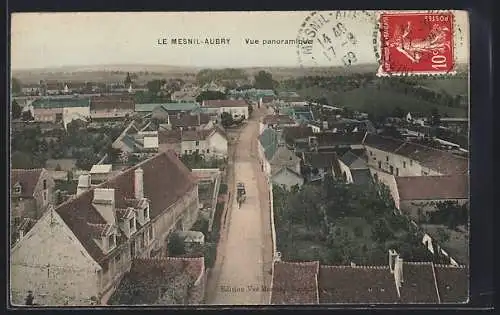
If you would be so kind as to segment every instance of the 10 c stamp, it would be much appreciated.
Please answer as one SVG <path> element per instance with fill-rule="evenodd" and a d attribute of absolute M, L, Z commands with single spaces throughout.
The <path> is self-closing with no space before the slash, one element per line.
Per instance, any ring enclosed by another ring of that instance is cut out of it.
<path fill-rule="evenodd" d="M 382 76 L 386 75 L 453 74 L 455 69 L 454 46 L 454 20 L 452 12 L 438 13 L 411 13 L 399 12 L 397 13 L 381 13 L 379 21 L 380 33 L 381 57 L 378 75 Z"/>

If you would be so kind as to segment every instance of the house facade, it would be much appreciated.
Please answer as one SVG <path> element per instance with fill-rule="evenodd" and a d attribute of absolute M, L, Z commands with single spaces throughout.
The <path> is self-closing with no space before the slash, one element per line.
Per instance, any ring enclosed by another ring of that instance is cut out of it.
<path fill-rule="evenodd" d="M 294 170 L 288 167 L 284 167 L 277 169 L 271 173 L 271 180 L 272 184 L 275 184 L 284 187 L 289 190 L 294 186 L 302 186 L 304 182 L 304 178 L 298 173 Z"/>
<path fill-rule="evenodd" d="M 187 130 L 185 131 L 181 129 L 169 130 L 161 130 L 158 135 L 159 149 L 160 151 L 172 149 L 179 155 L 186 154 L 192 154 L 197 153 L 206 157 L 219 158 L 226 158 L 228 153 L 228 140 L 224 131 L 217 126 L 210 129 L 194 130 Z"/>
<path fill-rule="evenodd" d="M 130 96 L 124 95 L 110 95 L 104 96 L 93 97 L 90 102 L 90 115 L 92 119 L 110 119 L 121 118 L 129 116 L 134 114 L 135 104 L 133 100 Z"/>
<path fill-rule="evenodd" d="M 39 219 L 53 200 L 53 196 L 55 183 L 49 172 L 45 169 L 13 169 L 11 172 L 11 218 L 30 218 L 35 220 Z"/>
<path fill-rule="evenodd" d="M 47 212 L 44 216 L 11 251 L 11 299 L 13 304 L 23 304 L 28 291 L 32 291 L 38 304 L 54 306 L 59 305 L 86 305 L 105 304 L 120 282 L 125 273 L 130 269 L 131 263 L 134 258 L 160 257 L 165 255 L 168 236 L 173 230 L 188 230 L 196 220 L 198 209 L 198 190 L 196 180 L 172 151 L 157 155 L 119 174 L 115 177 L 99 185 L 82 190 L 78 196 Z"/>
<path fill-rule="evenodd" d="M 89 106 L 90 100 L 87 98 L 70 98 L 66 97 L 64 98 L 43 98 L 33 101 L 30 107 L 35 121 L 48 122 L 59 122 L 72 120 L 75 114 L 78 118 L 89 116 Z"/>
<path fill-rule="evenodd" d="M 225 112 L 231 114 L 234 119 L 238 119 L 242 117 L 248 120 L 249 114 L 248 108 L 249 104 L 244 100 L 206 100 L 202 102 L 202 108 L 205 113 L 219 116 Z"/>

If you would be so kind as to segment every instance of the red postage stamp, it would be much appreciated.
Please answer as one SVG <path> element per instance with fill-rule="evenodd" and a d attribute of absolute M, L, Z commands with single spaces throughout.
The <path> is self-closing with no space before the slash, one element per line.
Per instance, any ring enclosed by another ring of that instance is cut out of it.
<path fill-rule="evenodd" d="M 381 59 L 378 74 L 382 76 L 387 75 L 453 74 L 455 66 L 453 35 L 453 14 L 448 12 L 444 13 L 380 13 Z"/>

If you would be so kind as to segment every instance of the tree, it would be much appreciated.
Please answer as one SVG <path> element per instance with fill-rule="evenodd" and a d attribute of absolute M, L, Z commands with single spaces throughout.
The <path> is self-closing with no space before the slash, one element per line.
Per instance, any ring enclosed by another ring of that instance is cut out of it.
<path fill-rule="evenodd" d="M 147 82 L 147 87 L 149 92 L 153 95 L 157 95 L 160 91 L 162 87 L 162 86 L 166 84 L 166 80 L 162 79 L 163 80 L 156 80 L 158 79 Z"/>
<path fill-rule="evenodd" d="M 441 116 L 437 108 L 433 108 L 431 111 L 431 115 L 430 120 L 431 126 L 436 127 L 440 125 L 441 120 Z"/>
<path fill-rule="evenodd" d="M 254 87 L 257 89 L 274 89 L 275 86 L 275 82 L 273 81 L 272 74 L 265 71 L 259 71 L 257 75 L 254 77 L 255 79 Z"/>
<path fill-rule="evenodd" d="M 438 228 L 435 235 L 436 242 L 441 245 L 447 243 L 450 239 L 450 234 L 443 228 Z"/>
<path fill-rule="evenodd" d="M 227 97 L 225 93 L 218 91 L 203 91 L 196 97 L 196 101 L 199 102 L 201 102 L 205 100 L 220 100 L 227 99 Z"/>
<path fill-rule="evenodd" d="M 12 102 L 12 113 L 11 111 L 12 117 L 13 119 L 17 119 L 21 118 L 22 112 L 22 107 L 18 105 L 18 104 L 14 99 Z"/>
<path fill-rule="evenodd" d="M 234 124 L 234 120 L 231 114 L 226 112 L 223 112 L 221 115 L 221 123 L 224 128 L 226 128 L 231 126 Z"/>
<path fill-rule="evenodd" d="M 394 108 L 393 112 L 392 113 L 392 114 L 394 117 L 403 118 L 403 117 L 405 114 L 405 113 L 402 109 L 402 108 L 398 106 L 399 107 Z"/>
<path fill-rule="evenodd" d="M 176 256 L 185 254 L 185 250 L 184 241 L 178 234 L 174 232 L 169 238 L 167 247 L 168 249 L 168 255 L 171 256 Z"/>
<path fill-rule="evenodd" d="M 11 84 L 11 93 L 16 94 L 21 93 L 22 89 L 21 88 L 21 86 L 22 85 L 18 78 L 12 77 Z"/>

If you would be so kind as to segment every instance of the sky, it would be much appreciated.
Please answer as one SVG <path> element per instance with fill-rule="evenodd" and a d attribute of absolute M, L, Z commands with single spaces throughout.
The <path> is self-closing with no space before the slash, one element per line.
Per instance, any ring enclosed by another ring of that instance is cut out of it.
<path fill-rule="evenodd" d="M 81 66 L 131 64 L 208 67 L 260 67 L 335 66 L 343 65 L 348 56 L 358 63 L 376 63 L 375 49 L 379 47 L 380 38 L 373 44 L 376 12 L 372 11 L 367 14 L 359 12 L 318 11 L 309 21 L 324 20 L 315 37 L 310 37 L 313 43 L 311 50 L 284 43 L 263 44 L 262 40 L 294 40 L 313 33 L 311 27 L 300 28 L 311 11 L 278 12 L 262 12 L 190 12 L 72 13 L 16 13 L 12 15 L 11 28 L 11 65 L 13 70 L 70 66 Z M 456 61 L 464 63 L 468 62 L 469 42 L 468 17 L 466 11 L 455 11 L 455 44 Z M 172 38 L 195 38 L 202 44 L 171 45 Z M 216 45 L 204 43 L 205 39 L 228 38 L 230 43 Z M 343 27 L 340 37 L 336 39 L 334 29 L 340 21 Z M 248 44 L 247 39 L 260 40 L 259 44 Z M 157 44 L 165 38 L 168 44 Z"/>

